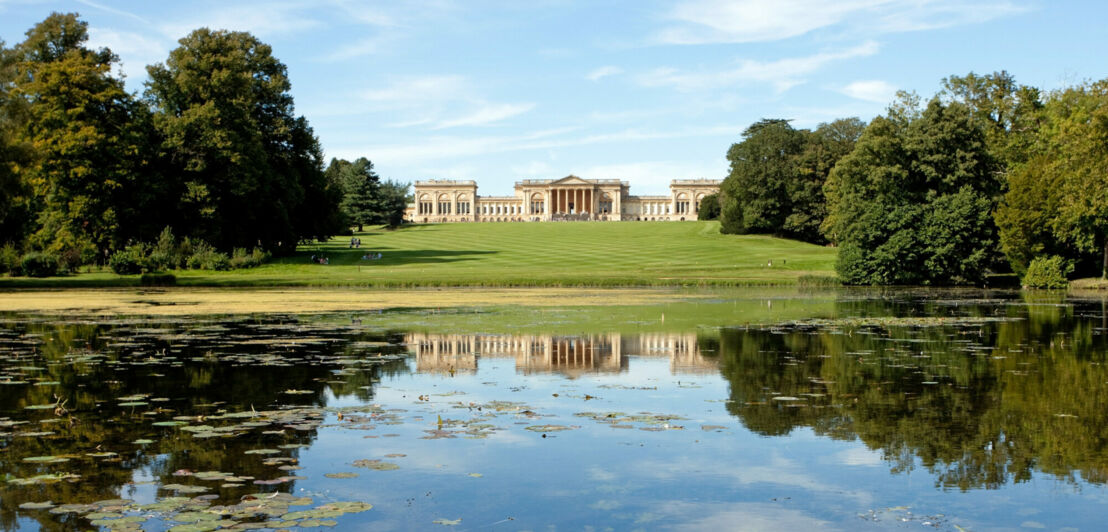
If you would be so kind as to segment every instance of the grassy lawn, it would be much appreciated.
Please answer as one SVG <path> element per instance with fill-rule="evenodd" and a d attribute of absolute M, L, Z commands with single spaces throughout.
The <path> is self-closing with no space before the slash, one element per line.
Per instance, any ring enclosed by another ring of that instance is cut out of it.
<path fill-rule="evenodd" d="M 633 223 L 515 223 L 412 225 L 392 231 L 374 227 L 357 235 L 363 240 L 361 249 L 349 249 L 349 237 L 341 237 L 322 244 L 301 247 L 296 254 L 253 269 L 226 272 L 176 271 L 179 285 L 236 286 L 363 286 L 388 287 L 439 286 L 624 286 L 793 284 L 800 275 L 834 276 L 835 249 L 765 236 L 720 235 L 717 222 L 637 222 Z M 0 286 L 67 286 L 125 284 L 135 280 L 106 273 L 90 273 L 46 280 L 1 279 Z M 311 255 L 328 257 L 330 265 L 314 264 Z M 365 253 L 382 253 L 381 260 L 362 260 Z"/>

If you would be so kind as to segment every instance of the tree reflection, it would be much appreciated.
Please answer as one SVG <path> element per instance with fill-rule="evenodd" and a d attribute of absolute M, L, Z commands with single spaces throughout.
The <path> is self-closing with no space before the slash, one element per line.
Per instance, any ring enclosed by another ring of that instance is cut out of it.
<path fill-rule="evenodd" d="M 1032 298 L 1023 305 L 994 304 L 954 307 L 935 302 L 917 303 L 878 301 L 841 303 L 839 316 L 944 316 L 950 309 L 964 317 L 998 316 L 1020 319 L 1007 321 L 953 320 L 944 326 L 913 326 L 911 317 L 885 326 L 843 320 L 835 325 L 797 325 L 747 330 L 725 330 L 720 334 L 721 372 L 730 383 L 729 411 L 756 433 L 782 436 L 797 427 L 809 427 L 816 433 L 838 439 L 859 439 L 872 449 L 881 451 L 895 473 L 921 466 L 934 473 L 938 486 L 957 489 L 990 488 L 1030 479 L 1035 469 L 1066 479 L 1102 483 L 1108 480 L 1108 408 L 1108 380 L 1100 305 L 1061 305 L 1060 301 Z"/>

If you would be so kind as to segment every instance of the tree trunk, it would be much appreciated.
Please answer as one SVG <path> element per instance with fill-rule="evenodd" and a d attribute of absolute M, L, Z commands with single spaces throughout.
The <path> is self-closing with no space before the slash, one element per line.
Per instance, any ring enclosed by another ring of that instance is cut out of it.
<path fill-rule="evenodd" d="M 363 224 L 360 223 L 359 222 L 357 231 L 360 232 L 364 231 L 363 230 Z M 1106 257 L 1108 257 L 1108 249 L 1106 249 Z"/>
<path fill-rule="evenodd" d="M 1104 254 L 1102 274 L 1102 280 L 1108 280 L 1108 238 L 1106 238 L 1104 245 Z"/>

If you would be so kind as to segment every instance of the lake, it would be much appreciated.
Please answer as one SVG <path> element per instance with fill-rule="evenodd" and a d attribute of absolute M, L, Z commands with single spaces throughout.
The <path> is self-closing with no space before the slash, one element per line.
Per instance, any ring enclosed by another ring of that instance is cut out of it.
<path fill-rule="evenodd" d="M 670 304 L 586 307 L 465 307 L 221 315 L 5 312 L 0 317 L 0 524 L 5 529 L 204 530 L 270 528 L 517 530 L 593 529 L 880 530 L 1100 530 L 1108 497 L 1108 350 L 1104 299 L 1011 292 L 894 290 L 804 293 L 751 290 L 701 294 Z"/>

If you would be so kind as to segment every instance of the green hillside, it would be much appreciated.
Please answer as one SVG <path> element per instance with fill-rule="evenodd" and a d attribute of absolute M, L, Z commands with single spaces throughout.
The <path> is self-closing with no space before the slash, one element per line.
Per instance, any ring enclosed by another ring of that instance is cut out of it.
<path fill-rule="evenodd" d="M 832 276 L 836 251 L 832 248 L 765 236 L 720 235 L 717 222 L 629 222 L 625 223 L 487 223 L 414 225 L 395 230 L 372 228 L 357 235 L 363 241 L 360 249 L 349 249 L 350 237 L 336 238 L 327 243 L 301 247 L 295 255 L 283 257 L 258 268 L 223 272 L 199 271 L 176 271 L 179 285 L 278 286 L 554 286 L 577 285 L 602 286 L 711 285 L 792 284 L 802 275 Z M 104 284 L 127 283 L 135 278 L 120 278 L 109 273 L 94 273 L 40 281 L 23 279 L 0 281 L 0 285 L 14 286 Z M 312 263 L 312 255 L 328 257 L 329 265 Z M 381 253 L 380 260 L 363 260 L 365 254 Z"/>

